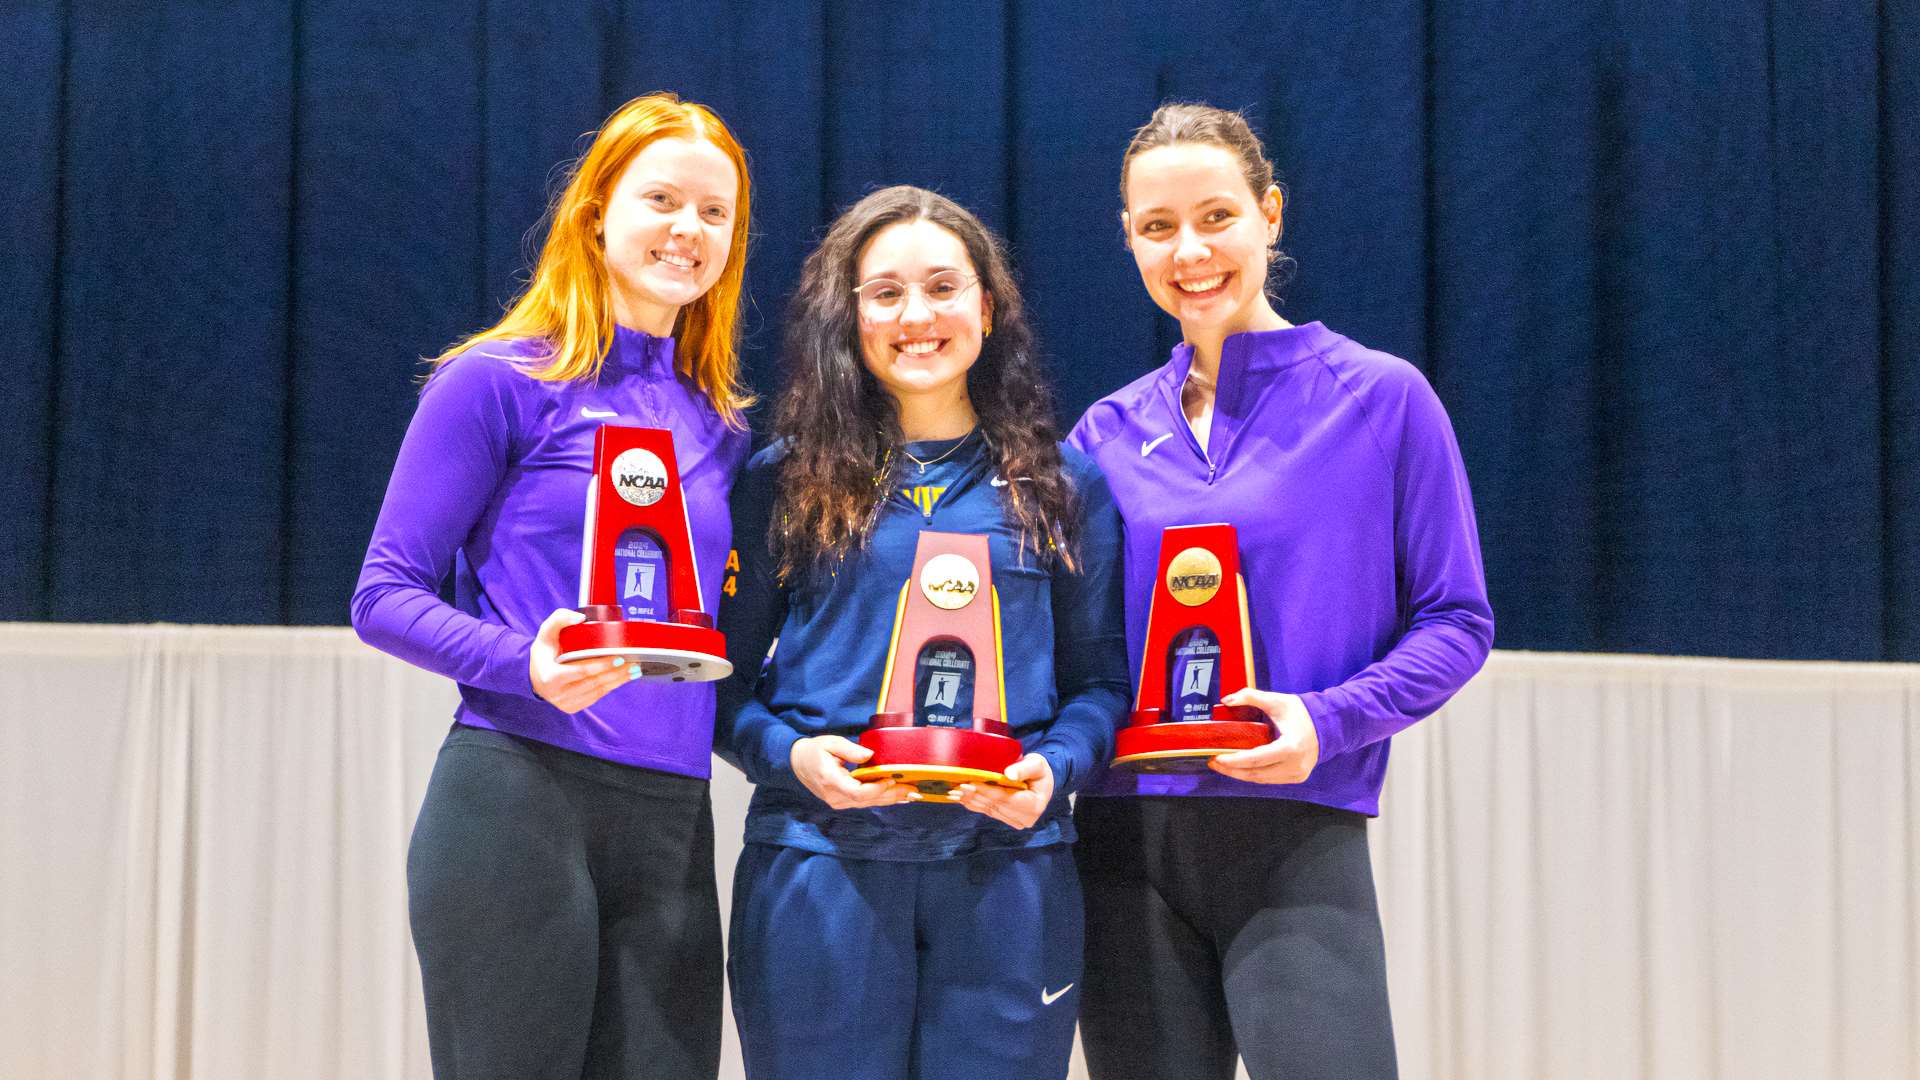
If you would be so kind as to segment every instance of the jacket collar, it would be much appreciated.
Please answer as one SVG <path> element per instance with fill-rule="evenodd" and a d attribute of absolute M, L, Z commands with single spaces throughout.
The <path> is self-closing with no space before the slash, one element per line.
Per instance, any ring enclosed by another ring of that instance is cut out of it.
<path fill-rule="evenodd" d="M 1334 336 L 1318 321 L 1274 330 L 1233 334 L 1223 341 L 1207 450 L 1201 455 L 1217 468 L 1226 459 L 1237 436 L 1255 405 L 1271 374 L 1288 368 L 1324 351 Z M 1179 398 L 1193 361 L 1193 347 L 1184 341 L 1175 346 L 1159 380 L 1161 397 L 1178 429 L 1195 452 L 1201 451 L 1186 420 Z"/>

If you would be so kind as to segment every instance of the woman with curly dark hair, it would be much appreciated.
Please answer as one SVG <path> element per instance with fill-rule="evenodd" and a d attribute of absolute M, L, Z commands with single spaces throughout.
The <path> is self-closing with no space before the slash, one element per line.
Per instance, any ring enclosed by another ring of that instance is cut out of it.
<path fill-rule="evenodd" d="M 938 194 L 904 185 L 872 193 L 843 214 L 805 266 L 792 311 L 775 442 L 751 461 L 733 498 L 738 564 L 721 617 L 736 675 L 720 686 L 718 748 L 756 783 L 735 883 L 729 968 L 745 1062 L 750 1078 L 915 1077 L 985 1069 L 1000 1077 L 1061 1077 L 1067 1067 L 1077 1007 L 1083 919 L 1066 797 L 1107 756 L 1128 688 L 1120 619 L 1118 522 L 1106 484 L 1086 457 L 1061 446 L 1020 297 L 999 244 L 973 214 Z M 905 783 L 856 781 L 848 769 L 871 756 L 855 740 L 876 710 L 897 605 L 923 530 L 986 535 L 1002 620 L 1006 720 L 1025 754 L 1005 771 L 1024 791 L 967 783 L 954 789 L 956 805 L 934 805 Z"/>

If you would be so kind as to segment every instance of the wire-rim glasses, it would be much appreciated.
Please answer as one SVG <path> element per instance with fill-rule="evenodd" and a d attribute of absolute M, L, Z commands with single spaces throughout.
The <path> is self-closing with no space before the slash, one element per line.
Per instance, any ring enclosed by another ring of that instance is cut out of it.
<path fill-rule="evenodd" d="M 979 282 L 978 275 L 968 275 L 956 270 L 946 270 L 933 274 L 923 283 L 906 283 L 888 278 L 871 279 L 852 290 L 857 296 L 862 312 L 871 318 L 882 320 L 896 318 L 903 312 L 910 294 L 917 289 L 927 307 L 936 312 L 951 313 L 957 310 L 966 292 Z"/>

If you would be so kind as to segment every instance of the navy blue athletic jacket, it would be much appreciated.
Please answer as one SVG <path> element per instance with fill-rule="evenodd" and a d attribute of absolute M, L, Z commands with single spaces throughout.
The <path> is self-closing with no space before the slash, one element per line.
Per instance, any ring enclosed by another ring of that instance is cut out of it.
<path fill-rule="evenodd" d="M 925 461 L 955 451 L 922 472 L 910 462 L 902 485 L 884 503 L 868 543 L 828 572 L 781 584 L 766 539 L 783 457 L 779 443 L 755 455 L 733 491 L 733 541 L 720 619 L 735 674 L 718 685 L 716 750 L 757 785 L 748 813 L 745 839 L 856 858 L 923 861 L 988 850 L 1064 843 L 1074 839 L 1066 796 L 1110 758 L 1113 736 L 1129 700 L 1121 589 L 1121 524 L 1099 467 L 1077 449 L 1062 448 L 1083 512 L 1074 532 L 1080 571 L 1048 566 L 1021 544 L 1003 509 L 1002 479 L 980 436 L 907 444 L 908 453 Z M 791 746 L 802 737 L 835 733 L 857 741 L 876 707 L 900 589 L 909 576 L 921 530 L 988 534 L 993 580 L 1001 605 L 1007 720 L 1026 751 L 1045 755 L 1055 775 L 1056 796 L 1034 828 L 1020 830 L 954 805 L 911 805 L 835 811 L 802 786 L 789 765 Z"/>

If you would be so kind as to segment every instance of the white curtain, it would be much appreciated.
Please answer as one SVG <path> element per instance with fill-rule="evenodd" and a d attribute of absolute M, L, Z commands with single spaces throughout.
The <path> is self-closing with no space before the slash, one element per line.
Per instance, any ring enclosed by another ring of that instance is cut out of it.
<path fill-rule="evenodd" d="M 1499 653 L 1448 709 L 1397 738 L 1383 814 L 1373 834 L 1405 1078 L 1920 1078 L 1920 666 L 1811 664 Z M 369 650 L 339 629 L 0 626 L 0 1078 L 396 1080 L 429 1076 L 417 973 L 407 935 L 403 874 L 406 839 L 454 699 L 447 684 Z M 737 773 L 716 767 L 723 900 L 747 793 Z M 731 1041 L 722 1075 L 741 1075 Z"/>
<path fill-rule="evenodd" d="M 1374 834 L 1400 1050 L 1409 1078 L 1920 1078 L 1920 666 L 1779 663 L 1499 653 L 1447 710 L 1396 740 L 1384 812 Z"/>

